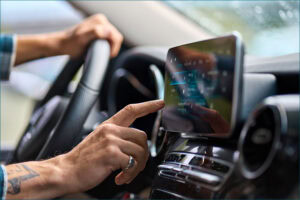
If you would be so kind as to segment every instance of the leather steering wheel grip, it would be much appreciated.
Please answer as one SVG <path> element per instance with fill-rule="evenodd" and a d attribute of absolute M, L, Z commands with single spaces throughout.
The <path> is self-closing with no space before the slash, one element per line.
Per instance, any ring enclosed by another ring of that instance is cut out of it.
<path fill-rule="evenodd" d="M 51 132 L 46 142 L 35 160 L 45 159 L 68 151 L 72 149 L 76 137 L 80 132 L 84 123 L 86 120 L 91 109 L 98 98 L 102 83 L 103 83 L 110 56 L 110 46 L 107 40 L 97 40 L 93 42 L 88 50 L 87 56 L 85 60 L 83 74 L 79 83 L 76 90 L 71 98 L 66 110 L 55 127 Z"/>

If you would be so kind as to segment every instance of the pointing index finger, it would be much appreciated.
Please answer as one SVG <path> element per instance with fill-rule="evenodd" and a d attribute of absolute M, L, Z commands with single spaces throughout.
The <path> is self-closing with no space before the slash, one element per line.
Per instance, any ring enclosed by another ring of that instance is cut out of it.
<path fill-rule="evenodd" d="M 165 104 L 163 100 L 154 100 L 152 101 L 145 102 L 141 103 L 133 104 L 128 105 L 121 110 L 105 122 L 110 123 L 112 123 L 121 126 L 129 127 L 136 119 L 157 111 L 163 108 Z"/>

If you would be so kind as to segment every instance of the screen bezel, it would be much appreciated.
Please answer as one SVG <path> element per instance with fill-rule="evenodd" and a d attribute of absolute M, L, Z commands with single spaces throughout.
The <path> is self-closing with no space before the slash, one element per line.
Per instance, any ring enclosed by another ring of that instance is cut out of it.
<path fill-rule="evenodd" d="M 240 125 L 241 121 L 241 112 L 242 98 L 243 78 L 244 46 L 241 37 L 239 33 L 235 32 L 229 35 L 228 35 L 207 40 L 203 40 L 196 43 L 206 42 L 211 41 L 229 38 L 234 38 L 235 44 L 235 57 L 234 66 L 233 87 L 231 117 L 230 131 L 226 134 L 210 133 L 186 133 L 177 131 L 169 130 L 165 130 L 168 132 L 177 132 L 181 133 L 183 137 L 190 138 L 206 137 L 227 138 L 231 137 L 236 130 Z M 169 49 L 167 55 L 167 60 L 169 57 L 171 52 L 176 48 L 180 47 L 182 46 L 178 46 Z M 166 81 L 166 76 L 168 72 L 165 69 L 165 79 Z M 164 91 L 166 91 L 166 82 L 165 87 Z M 189 45 L 189 44 L 185 44 L 184 46 Z M 194 45 L 195 43 L 189 43 Z"/>

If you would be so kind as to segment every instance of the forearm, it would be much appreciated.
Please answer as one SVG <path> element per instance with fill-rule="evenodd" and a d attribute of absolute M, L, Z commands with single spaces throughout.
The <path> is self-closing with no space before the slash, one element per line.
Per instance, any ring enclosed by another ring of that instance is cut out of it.
<path fill-rule="evenodd" d="M 16 65 L 32 60 L 45 57 L 53 56 L 61 54 L 60 52 L 61 40 L 62 40 L 64 36 L 62 32 L 57 32 L 55 33 L 46 34 L 28 35 L 18 35 L 17 38 L 17 44 L 15 65 Z"/>
<path fill-rule="evenodd" d="M 7 187 L 8 185 L 6 199 L 44 199 L 57 197 L 66 194 L 67 190 L 64 183 L 67 183 L 66 178 L 62 168 L 60 163 L 61 161 L 61 155 L 52 159 L 43 161 L 26 162 L 24 163 L 14 164 L 6 166 L 7 176 L 8 178 Z"/>

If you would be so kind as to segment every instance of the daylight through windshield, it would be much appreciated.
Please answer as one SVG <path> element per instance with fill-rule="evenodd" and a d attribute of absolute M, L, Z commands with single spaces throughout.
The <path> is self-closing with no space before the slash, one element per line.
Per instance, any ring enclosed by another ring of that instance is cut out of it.
<path fill-rule="evenodd" d="M 299 52 L 299 1 L 217 1 L 166 1 L 167 4 L 173 7 L 211 33 L 215 35 L 223 35 L 235 30 L 241 33 L 246 45 L 246 50 L 248 54 L 258 56 L 276 56 Z"/>

